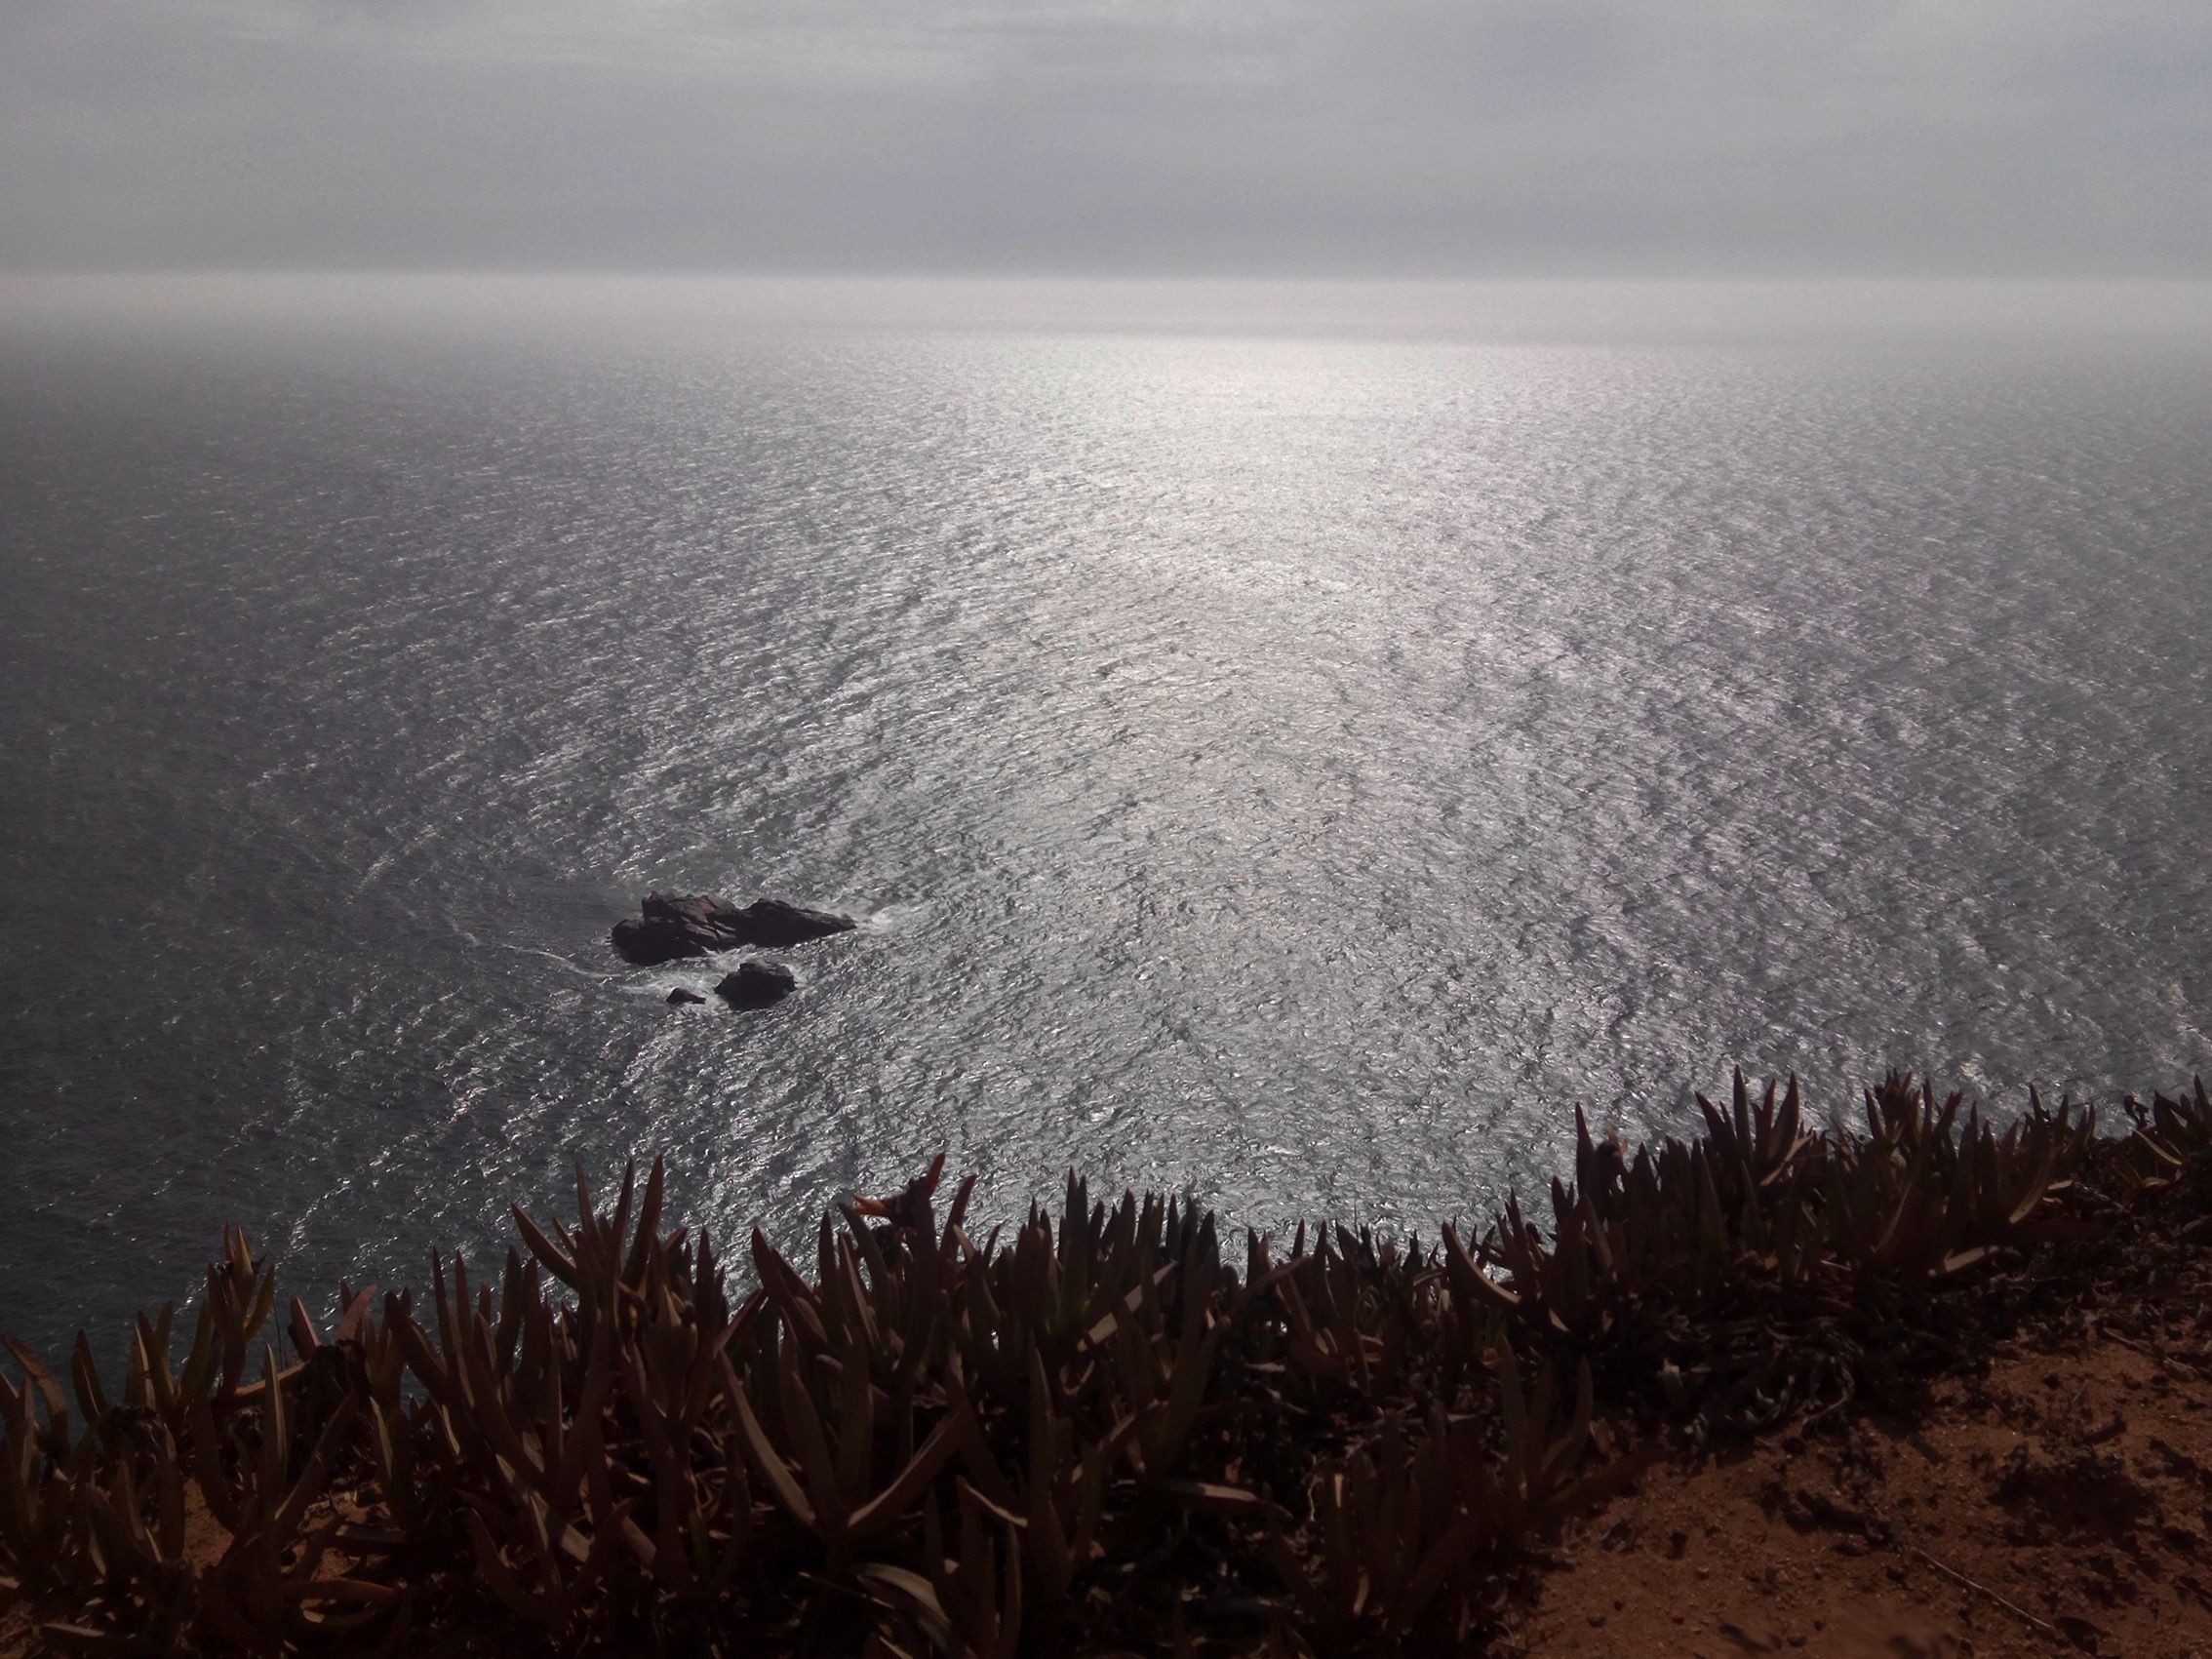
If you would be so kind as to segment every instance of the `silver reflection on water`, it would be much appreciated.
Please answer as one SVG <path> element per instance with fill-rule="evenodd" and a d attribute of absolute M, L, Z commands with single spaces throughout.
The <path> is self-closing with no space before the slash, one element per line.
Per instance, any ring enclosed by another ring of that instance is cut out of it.
<path fill-rule="evenodd" d="M 174 1292 L 226 1217 L 257 1227 L 299 1288 L 499 1238 L 506 1202 L 558 1191 L 570 1166 L 668 1150 L 684 1211 L 792 1237 L 841 1191 L 892 1184 L 943 1148 L 1005 1214 L 1077 1165 L 1100 1181 L 1181 1188 L 1256 1224 L 1321 1211 L 1425 1228 L 1555 1166 L 1577 1099 L 1631 1134 L 1673 1128 L 1728 1065 L 1801 1072 L 1821 1104 L 1894 1063 L 2002 1096 L 2167 1085 L 2205 1065 L 2212 793 L 2212 494 L 2202 467 L 2212 378 L 2189 291 L 1890 291 L 1889 310 L 1831 297 L 1790 326 L 1788 296 L 1426 289 L 465 285 L 332 286 L 18 295 L 0 312 L 0 883 L 10 919 L 0 1012 L 0 1260 L 31 1265 L 0 1292 L 0 1325 L 39 1340 Z M 605 931 L 651 886 L 792 897 L 864 915 L 862 931 L 793 952 L 802 993 L 760 1016 L 663 1006 L 713 968 L 620 969 Z"/>

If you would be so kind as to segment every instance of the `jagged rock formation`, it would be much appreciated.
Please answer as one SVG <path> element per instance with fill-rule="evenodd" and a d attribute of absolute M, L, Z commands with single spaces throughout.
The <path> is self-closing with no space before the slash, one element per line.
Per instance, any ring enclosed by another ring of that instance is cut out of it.
<path fill-rule="evenodd" d="M 617 922 L 612 931 L 612 944 L 629 962 L 644 967 L 748 946 L 786 947 L 854 928 L 854 919 L 768 898 L 740 908 L 712 895 L 683 895 L 652 892 L 642 901 L 642 916 Z"/>

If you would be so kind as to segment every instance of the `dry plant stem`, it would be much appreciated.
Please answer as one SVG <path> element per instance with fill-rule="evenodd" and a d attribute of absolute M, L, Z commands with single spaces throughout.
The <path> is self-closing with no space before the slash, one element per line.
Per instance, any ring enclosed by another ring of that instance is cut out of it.
<path fill-rule="evenodd" d="M 2066 1636 L 2057 1627 L 2023 1608 L 1995 1591 L 1950 1566 L 1917 1546 L 1900 1541 L 1900 1549 L 1963 1587 L 1982 1597 L 2019 1620 L 2063 1646 L 2069 1645 Z"/>
<path fill-rule="evenodd" d="M 2203 1363 L 2182 1356 L 2176 1356 L 2146 1345 L 2113 1330 L 2101 1322 L 2095 1328 L 2100 1339 L 2110 1341 L 2137 1353 L 2158 1364 L 2177 1376 L 2188 1377 L 2212 1374 Z"/>

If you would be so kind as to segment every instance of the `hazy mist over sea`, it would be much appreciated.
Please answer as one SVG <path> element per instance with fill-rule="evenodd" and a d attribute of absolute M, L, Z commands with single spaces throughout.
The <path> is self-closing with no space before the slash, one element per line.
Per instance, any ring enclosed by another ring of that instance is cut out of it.
<path fill-rule="evenodd" d="M 1426 1228 L 1558 1165 L 1577 1100 L 1629 1135 L 1676 1129 L 1729 1067 L 1799 1072 L 1824 1110 L 1889 1065 L 1923 1068 L 2000 1102 L 2169 1086 L 2211 1064 L 2212 664 L 2212 305 L 2201 284 L 898 282 L 206 276 L 0 279 L 0 1325 L 43 1346 L 189 1288 L 224 1219 L 242 1220 L 311 1294 L 342 1274 L 417 1277 L 432 1246 L 491 1247 L 511 1199 L 554 1204 L 571 1168 L 667 1152 L 683 1214 L 793 1238 L 833 1199 L 948 1153 L 1005 1216 L 1078 1166 L 1100 1183 L 1182 1188 L 1255 1225 L 1320 1212 Z M 762 1014 L 664 1005 L 716 968 L 624 968 L 606 930 L 650 887 L 797 898 L 863 917 L 860 931 L 792 952 L 800 993 Z"/>

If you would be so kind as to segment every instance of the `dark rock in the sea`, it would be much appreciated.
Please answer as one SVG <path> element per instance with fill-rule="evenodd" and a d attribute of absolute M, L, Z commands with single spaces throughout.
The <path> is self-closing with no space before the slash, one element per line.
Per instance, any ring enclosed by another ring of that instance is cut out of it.
<path fill-rule="evenodd" d="M 708 947 L 702 945 L 679 927 L 656 920 L 625 919 L 614 924 L 611 937 L 614 948 L 629 962 L 643 966 L 655 966 L 669 961 L 707 954 Z"/>
<path fill-rule="evenodd" d="M 726 901 L 710 895 L 680 895 L 653 891 L 641 902 L 642 915 L 648 922 L 657 922 L 692 930 L 712 929 L 736 913 L 735 908 Z"/>
<path fill-rule="evenodd" d="M 682 895 L 652 892 L 642 903 L 642 916 L 614 924 L 611 940 L 624 959 L 644 967 L 746 946 L 787 947 L 855 928 L 853 919 L 771 899 L 761 900 L 741 909 L 712 895 Z"/>
<path fill-rule="evenodd" d="M 759 960 L 750 960 L 740 964 L 737 969 L 724 978 L 716 987 L 716 994 L 735 1007 L 762 1007 L 779 1001 L 797 987 L 795 974 L 784 965 Z"/>
<path fill-rule="evenodd" d="M 733 913 L 742 943 L 785 947 L 854 928 L 856 924 L 852 918 L 807 908 L 779 900 L 762 900 Z"/>
<path fill-rule="evenodd" d="M 684 987 L 679 987 L 670 991 L 666 999 L 670 1006 L 700 1005 L 706 1003 L 706 998 L 698 993 Z"/>

